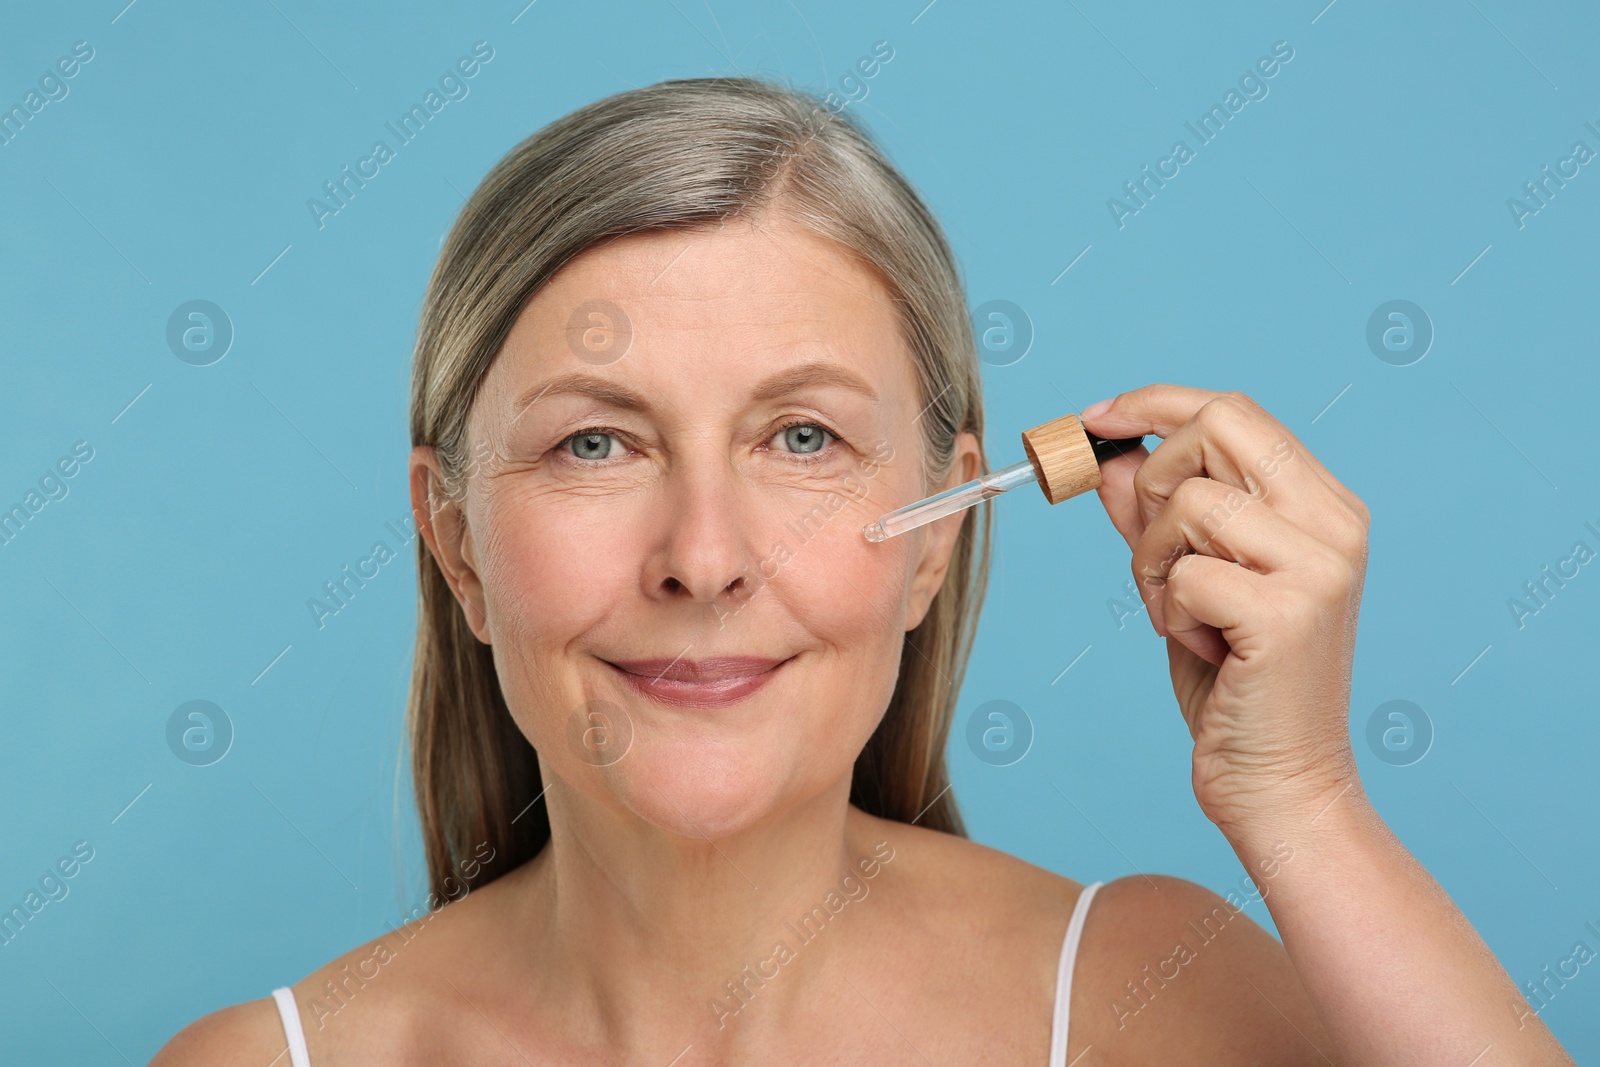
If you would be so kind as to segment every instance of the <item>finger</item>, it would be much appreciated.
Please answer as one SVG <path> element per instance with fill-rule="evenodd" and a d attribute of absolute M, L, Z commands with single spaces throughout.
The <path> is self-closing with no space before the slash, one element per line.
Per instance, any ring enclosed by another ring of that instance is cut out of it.
<path fill-rule="evenodd" d="M 1097 489 L 1097 493 L 1109 517 L 1130 548 L 1136 547 L 1143 533 L 1146 525 L 1140 514 L 1135 494 L 1134 484 L 1136 472 L 1152 453 L 1143 445 L 1112 457 L 1100 465 L 1101 484 Z"/>
<path fill-rule="evenodd" d="M 1221 391 L 1164 383 L 1154 383 L 1116 395 L 1107 409 L 1090 419 L 1078 417 L 1095 435 L 1112 439 L 1152 434 L 1166 440 L 1207 402 L 1220 395 Z"/>
<path fill-rule="evenodd" d="M 1155 515 L 1135 549 L 1131 563 L 1135 578 L 1151 612 L 1151 621 L 1159 634 L 1169 625 L 1161 614 L 1160 593 L 1173 566 L 1186 554 L 1197 553 L 1240 565 L 1246 570 L 1266 575 L 1310 563 L 1321 564 L 1338 552 L 1276 511 L 1238 489 L 1210 479 L 1192 477 L 1179 484 L 1167 506 Z"/>
<path fill-rule="evenodd" d="M 1159 433 L 1164 442 L 1141 467 L 1134 486 L 1141 519 L 1147 524 L 1183 479 L 1204 476 L 1241 488 L 1283 510 L 1292 520 L 1348 555 L 1362 551 L 1369 523 L 1366 506 L 1328 471 L 1283 424 L 1245 394 L 1157 384 L 1117 396 L 1109 409 L 1092 421 L 1092 431 L 1105 437 L 1113 433 Z M 1186 420 L 1173 427 L 1171 423 L 1187 414 Z M 1115 416 L 1124 421 L 1106 423 Z"/>
<path fill-rule="evenodd" d="M 1140 426 L 1120 436 L 1155 435 L 1164 439 L 1189 419 L 1188 409 L 1197 410 L 1217 392 L 1176 385 L 1154 385 L 1118 395 L 1107 410 L 1091 419 L 1079 414 L 1079 421 L 1099 437 L 1113 437 L 1110 428 Z M 1138 503 L 1135 476 L 1139 467 L 1153 455 L 1149 448 L 1140 446 L 1101 464 L 1102 483 L 1097 492 L 1111 520 L 1131 549 L 1138 545 L 1147 524 L 1147 518 Z M 1154 405 L 1139 398 L 1153 390 L 1163 392 L 1164 402 Z"/>
<path fill-rule="evenodd" d="M 1216 557 L 1191 554 L 1181 558 L 1170 570 L 1161 598 L 1168 636 L 1211 664 L 1220 666 L 1232 648 L 1227 635 L 1240 632 L 1252 604 L 1261 594 L 1249 584 L 1261 580 L 1260 576 Z"/>
<path fill-rule="evenodd" d="M 1285 427 L 1252 402 L 1235 394 L 1222 394 L 1202 406 L 1194 417 L 1160 445 L 1148 463 L 1142 465 L 1134 486 L 1140 510 L 1146 522 L 1166 505 L 1176 487 L 1189 478 L 1204 477 L 1238 488 L 1331 545 L 1349 547 L 1357 532 L 1358 519 L 1305 460 L 1305 452 L 1295 448 Z"/>

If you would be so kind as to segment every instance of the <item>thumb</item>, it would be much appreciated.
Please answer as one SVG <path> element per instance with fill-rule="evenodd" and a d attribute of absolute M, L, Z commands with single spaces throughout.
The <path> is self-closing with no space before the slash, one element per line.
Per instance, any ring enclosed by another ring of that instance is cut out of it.
<path fill-rule="evenodd" d="M 1149 455 L 1149 450 L 1142 445 L 1127 452 L 1112 457 L 1100 465 L 1102 482 L 1096 491 L 1111 521 L 1131 549 L 1135 549 L 1141 539 L 1147 524 L 1142 520 L 1133 485 L 1135 473 Z"/>

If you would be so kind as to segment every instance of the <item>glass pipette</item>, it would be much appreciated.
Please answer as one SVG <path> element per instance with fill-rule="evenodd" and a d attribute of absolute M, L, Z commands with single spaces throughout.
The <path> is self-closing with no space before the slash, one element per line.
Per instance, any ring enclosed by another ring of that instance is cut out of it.
<path fill-rule="evenodd" d="M 896 510 L 863 528 L 863 534 L 868 541 L 879 542 L 959 511 L 1024 484 L 1037 483 L 1052 505 L 1100 485 L 1099 463 L 1113 456 L 1140 446 L 1145 438 L 1104 439 L 1088 432 L 1074 414 L 1069 414 L 1023 432 L 1023 444 L 1029 458 Z"/>

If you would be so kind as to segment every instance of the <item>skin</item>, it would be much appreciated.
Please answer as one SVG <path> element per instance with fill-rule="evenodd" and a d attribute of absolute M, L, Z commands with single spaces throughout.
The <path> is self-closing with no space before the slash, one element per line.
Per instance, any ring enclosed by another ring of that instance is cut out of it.
<path fill-rule="evenodd" d="M 916 421 L 923 404 L 887 293 L 871 270 L 780 216 L 689 233 L 635 234 L 579 256 L 526 305 L 474 402 L 467 430 L 478 462 L 460 499 L 443 496 L 432 449 L 415 450 L 410 477 L 420 527 L 477 636 L 490 645 L 514 720 L 539 752 L 553 841 L 538 857 L 438 911 L 332 961 L 294 985 L 313 1064 L 862 1063 L 1046 1062 L 1058 952 L 1080 884 L 971 841 L 869 816 L 848 804 L 851 767 L 893 694 L 903 635 L 922 620 L 948 569 L 961 515 L 875 545 L 860 536 L 864 522 L 978 473 L 978 442 L 962 434 L 953 468 L 938 486 L 923 483 Z M 1489 1042 L 1483 1063 L 1569 1063 L 1535 1017 L 1518 1029 L 1504 1006 L 1518 993 L 1451 902 L 1384 827 L 1358 788 L 1347 734 L 1349 671 L 1366 544 L 1366 509 L 1267 414 L 1245 397 L 1159 384 L 1125 394 L 1085 423 L 1105 437 L 1156 434 L 1167 443 L 1108 462 L 1099 496 L 1128 545 L 1154 629 L 1166 637 L 1176 696 L 1195 743 L 1195 796 L 1256 877 L 1285 944 L 1209 890 L 1180 878 L 1139 874 L 1110 881 L 1094 899 L 1075 968 L 1069 1062 L 1090 1065 L 1184 1063 L 1467 1063 Z M 765 689 L 731 708 L 670 708 L 622 685 L 602 659 L 740 654 L 795 657 Z M 156 1066 L 288 1063 L 275 1005 L 268 997 L 220 1010 L 185 1028 L 153 1061 Z M 764 379 L 815 361 L 859 374 L 877 398 L 822 384 L 753 400 Z M 1209 916 L 1221 930 L 1134 1012 L 1127 992 Z M 569 739 L 596 700 L 632 740 L 614 762 Z M 641 394 L 644 411 L 544 387 L 573 371 Z M 624 309 L 631 331 L 568 332 L 573 308 L 597 298 Z M 770 975 L 735 1015 L 710 1007 L 748 963 Z M 1253 469 L 1267 489 L 1206 528 L 1209 507 Z M 847 898 L 817 937 L 804 943 L 785 928 L 833 894 Z M 1293 452 L 1268 478 L 1253 463 L 1284 439 Z M 759 965 L 779 937 L 799 946 L 788 963 Z M 786 423 L 828 430 L 813 453 Z M 327 999 L 325 982 L 344 982 L 342 1001 Z M 799 517 L 824 517 L 802 538 Z"/>

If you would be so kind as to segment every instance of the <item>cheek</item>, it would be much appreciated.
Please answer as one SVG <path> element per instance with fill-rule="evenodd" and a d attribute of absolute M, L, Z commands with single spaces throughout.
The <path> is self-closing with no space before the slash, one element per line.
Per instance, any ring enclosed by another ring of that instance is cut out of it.
<path fill-rule="evenodd" d="M 772 746 L 787 757 L 786 773 L 802 793 L 817 789 L 849 769 L 875 730 L 895 690 L 904 640 L 907 547 L 905 537 L 875 544 L 860 535 L 865 519 L 854 511 L 841 511 L 830 524 L 814 532 L 809 540 L 792 539 L 792 559 L 763 592 L 779 605 L 773 613 L 793 623 L 820 647 L 806 676 L 805 714 L 792 717 L 783 728 L 788 739 Z M 761 627 L 764 613 L 749 610 L 745 620 Z"/>
<path fill-rule="evenodd" d="M 756 647 L 768 646 L 773 623 L 792 624 L 819 652 L 807 683 L 813 687 L 809 713 L 802 727 L 809 743 L 830 751 L 835 745 L 861 747 L 887 704 L 898 676 L 907 602 L 907 565 L 914 538 L 907 536 L 878 543 L 867 542 L 860 528 L 884 512 L 880 500 L 801 499 L 798 494 L 770 532 L 781 548 L 748 599 L 740 603 L 737 616 L 727 621 L 728 645 L 739 646 L 742 628 Z"/>
<path fill-rule="evenodd" d="M 708 609 L 703 626 L 705 643 L 722 649 L 804 650 L 808 666 L 785 699 L 746 719 L 672 715 L 632 702 L 632 746 L 625 758 L 596 772 L 584 765 L 569 743 L 570 718 L 599 695 L 593 674 L 565 669 L 568 650 L 595 633 L 647 635 L 653 625 L 672 626 L 672 616 L 643 599 L 640 583 L 649 551 L 673 532 L 660 526 L 662 511 L 617 497 L 502 492 L 480 515 L 479 562 L 497 667 L 514 719 L 553 771 L 593 798 L 690 835 L 738 826 L 786 797 L 810 796 L 848 772 L 892 697 L 903 644 L 907 562 L 917 540 L 910 535 L 875 544 L 862 537 L 861 526 L 895 506 L 881 484 L 864 480 L 835 493 L 793 487 L 764 487 L 759 505 L 745 509 L 740 532 L 747 566 L 742 594 L 724 596 L 720 616 Z"/>
<path fill-rule="evenodd" d="M 583 763 L 584 748 L 574 745 L 574 733 L 606 723 L 592 720 L 598 693 L 565 656 L 575 640 L 605 624 L 606 617 L 625 604 L 639 574 L 636 556 L 614 531 L 628 529 L 619 504 L 605 501 L 561 499 L 558 494 L 501 494 L 481 514 L 477 547 L 487 620 L 498 679 L 513 720 L 546 765 L 571 782 L 593 774 Z"/>
<path fill-rule="evenodd" d="M 561 642 L 589 627 L 616 598 L 615 593 L 638 568 L 617 532 L 626 528 L 627 519 L 617 504 L 587 500 L 578 506 L 550 495 L 516 498 L 509 494 L 493 502 L 477 543 L 486 610 L 491 631 L 502 636 Z"/>
<path fill-rule="evenodd" d="M 873 501 L 847 501 L 835 510 L 841 499 L 835 496 L 797 511 L 778 531 L 788 552 L 781 567 L 767 567 L 770 586 L 807 628 L 846 648 L 857 642 L 899 641 L 905 609 L 908 538 L 873 544 L 867 541 L 860 530 L 883 512 Z"/>

